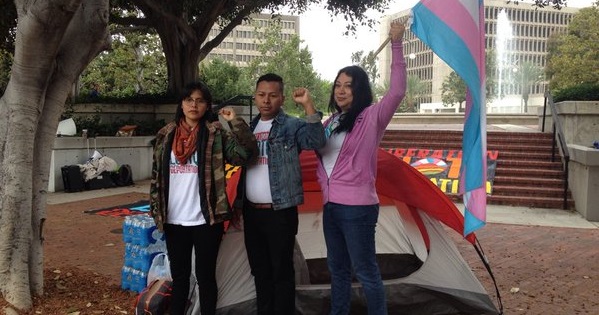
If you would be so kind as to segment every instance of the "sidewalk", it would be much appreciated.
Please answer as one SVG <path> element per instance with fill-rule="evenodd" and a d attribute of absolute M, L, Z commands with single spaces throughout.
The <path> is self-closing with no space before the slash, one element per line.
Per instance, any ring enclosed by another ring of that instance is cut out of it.
<path fill-rule="evenodd" d="M 496 205 L 487 205 L 487 223 L 497 223 L 519 225 L 575 228 L 592 229 L 599 229 L 599 222 L 591 222 L 586 220 L 577 212 L 568 210 L 519 207 Z M 130 186 L 69 193 L 62 192 L 48 193 L 47 204 L 58 204 L 111 196 L 134 192 L 149 193 L 150 180 L 144 180 L 142 181 L 137 181 L 134 185 Z M 461 210 L 465 209 L 463 204 L 457 203 L 456 206 Z"/>

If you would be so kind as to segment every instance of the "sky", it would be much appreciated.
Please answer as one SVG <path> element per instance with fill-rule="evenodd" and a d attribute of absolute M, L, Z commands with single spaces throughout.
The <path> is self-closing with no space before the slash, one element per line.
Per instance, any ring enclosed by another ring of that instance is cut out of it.
<path fill-rule="evenodd" d="M 314 69 L 320 74 L 322 79 L 330 81 L 334 80 L 338 70 L 352 64 L 351 59 L 352 53 L 362 50 L 367 52 L 376 50 L 380 44 L 379 25 L 372 28 L 364 27 L 359 27 L 355 35 L 343 35 L 347 25 L 346 21 L 336 17 L 331 21 L 329 14 L 322 6 L 312 6 L 310 10 L 300 16 L 300 38 L 303 42 L 303 47 L 307 47 L 312 53 Z M 379 19 L 383 16 L 393 14 L 412 7 L 419 1 L 415 0 L 394 0 L 386 11 L 382 14 L 373 10 L 367 14 L 371 17 Z M 585 7 L 593 5 L 593 0 L 568 0 L 568 7 Z"/>

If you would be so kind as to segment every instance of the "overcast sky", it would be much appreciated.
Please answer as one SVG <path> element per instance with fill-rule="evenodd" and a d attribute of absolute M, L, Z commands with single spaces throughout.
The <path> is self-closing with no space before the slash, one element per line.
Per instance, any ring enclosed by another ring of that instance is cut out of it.
<path fill-rule="evenodd" d="M 361 50 L 367 52 L 377 49 L 380 43 L 379 24 L 371 30 L 366 27 L 360 27 L 356 35 L 343 36 L 347 22 L 336 17 L 332 22 L 328 12 L 321 6 L 314 6 L 307 12 L 300 16 L 300 36 L 303 41 L 303 47 L 307 46 L 312 53 L 314 69 L 321 75 L 322 79 L 332 81 L 335 77 L 338 70 L 346 66 L 351 65 L 351 53 Z M 394 0 L 390 7 L 385 13 L 381 14 L 375 11 L 370 12 L 368 16 L 379 18 L 384 15 L 389 15 L 414 6 L 419 1 L 415 0 Z M 568 7 L 586 7 L 592 5 L 593 0 L 568 0 Z"/>

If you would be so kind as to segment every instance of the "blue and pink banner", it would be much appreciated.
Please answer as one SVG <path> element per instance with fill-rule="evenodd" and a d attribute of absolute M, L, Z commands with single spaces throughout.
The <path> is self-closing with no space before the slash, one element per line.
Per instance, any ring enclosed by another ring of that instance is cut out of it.
<path fill-rule="evenodd" d="M 463 160 L 460 172 L 460 192 L 463 196 L 464 204 L 464 237 L 486 224 L 486 194 L 487 170 L 485 86 L 485 77 L 484 6 L 482 0 L 422 0 L 413 7 L 411 31 L 422 41 L 426 44 L 443 60 L 465 81 L 467 87 L 465 120 L 463 135 Z"/>

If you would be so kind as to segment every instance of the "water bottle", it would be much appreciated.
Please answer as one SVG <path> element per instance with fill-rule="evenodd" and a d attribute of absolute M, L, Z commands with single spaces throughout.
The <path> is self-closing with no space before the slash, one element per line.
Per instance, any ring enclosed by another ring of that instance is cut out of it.
<path fill-rule="evenodd" d="M 123 241 L 126 243 L 131 243 L 132 239 L 131 228 L 132 221 L 131 216 L 127 216 L 124 221 L 123 224 Z"/>
<path fill-rule="evenodd" d="M 132 286 L 132 277 L 133 277 L 131 268 L 126 266 L 123 266 L 121 270 L 121 288 L 125 290 L 131 290 Z"/>

